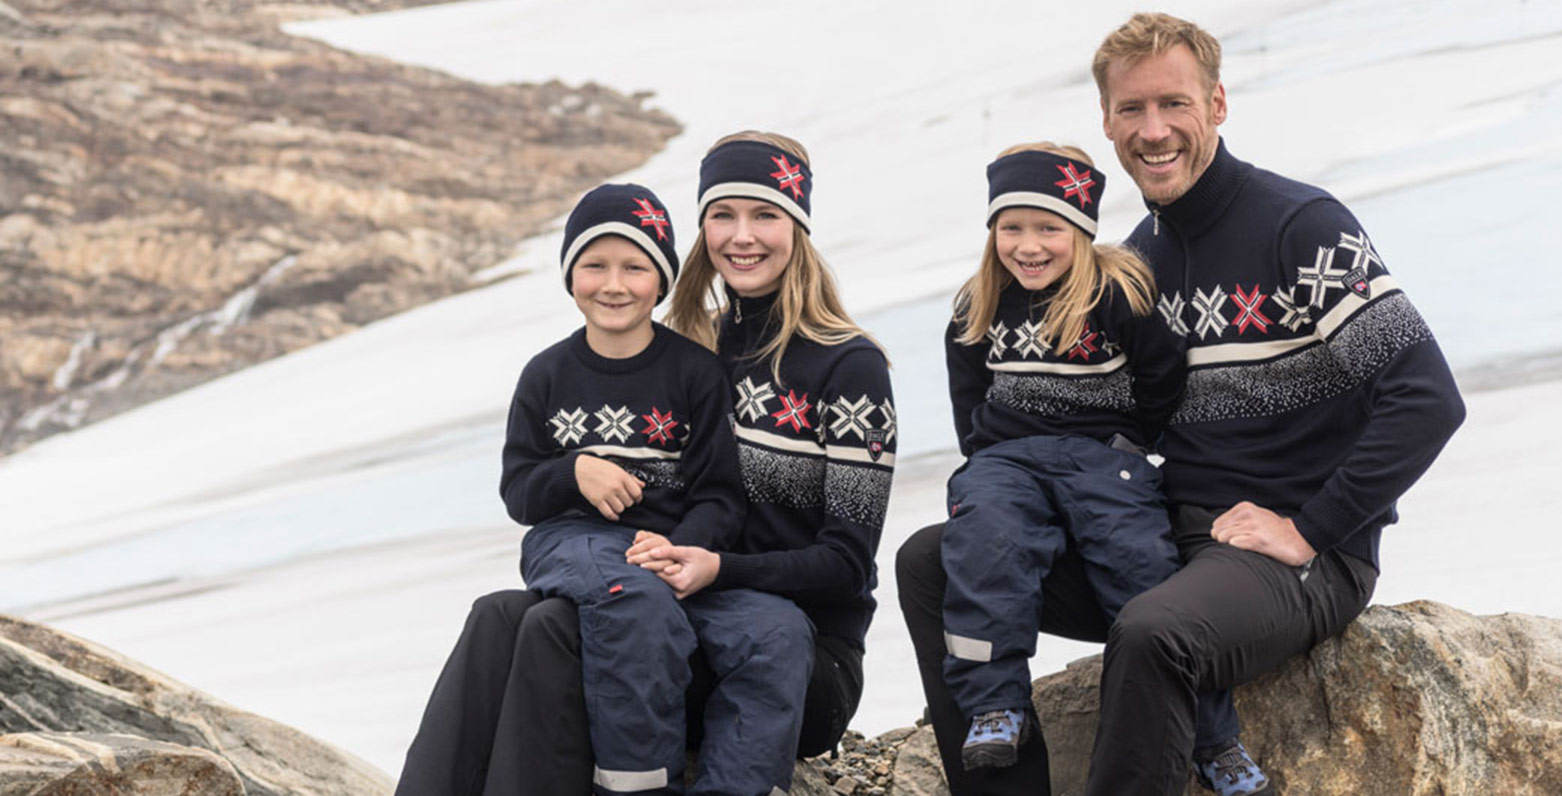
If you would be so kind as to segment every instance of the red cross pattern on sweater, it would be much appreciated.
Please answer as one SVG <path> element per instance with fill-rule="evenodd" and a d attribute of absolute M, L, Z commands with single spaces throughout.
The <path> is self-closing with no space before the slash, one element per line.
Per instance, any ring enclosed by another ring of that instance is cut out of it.
<path fill-rule="evenodd" d="M 643 419 L 647 421 L 647 426 L 641 431 L 649 437 L 650 442 L 665 445 L 673 441 L 672 432 L 679 424 L 673 417 L 671 411 L 664 414 L 654 406 L 651 413 L 642 415 Z"/>
<path fill-rule="evenodd" d="M 804 179 L 800 171 L 800 165 L 790 163 L 785 155 L 778 157 L 771 157 L 772 162 L 778 167 L 778 171 L 769 174 L 778 180 L 779 187 L 783 189 L 789 189 L 792 193 L 794 199 L 799 199 L 802 195 L 801 185 Z"/>
<path fill-rule="evenodd" d="M 795 432 L 799 432 L 804 428 L 813 428 L 806 415 L 810 406 L 806 392 L 799 398 L 793 390 L 789 390 L 787 396 L 780 396 L 783 405 L 781 409 L 771 414 L 771 417 L 776 418 L 776 428 L 790 424 Z"/>
<path fill-rule="evenodd" d="M 1255 284 L 1250 291 L 1244 291 L 1238 283 L 1233 298 L 1241 309 L 1235 321 L 1239 334 L 1245 333 L 1250 326 L 1256 326 L 1259 331 L 1266 334 L 1272 321 L 1259 310 L 1266 297 L 1259 292 L 1259 285 Z"/>
<path fill-rule="evenodd" d="M 1056 166 L 1065 176 L 1054 184 L 1064 189 L 1064 200 L 1074 196 L 1082 208 L 1092 200 L 1088 189 L 1095 184 L 1091 171 L 1087 169 L 1081 175 L 1075 168 L 1073 163 Z"/>
<path fill-rule="evenodd" d="M 1092 332 L 1087 323 L 1080 337 L 1068 351 L 1066 356 L 1070 359 L 1082 358 L 1088 360 L 1089 356 L 1098 350 L 1095 341 L 1100 336 L 1098 332 Z"/>
<path fill-rule="evenodd" d="M 640 226 L 645 227 L 649 226 L 653 228 L 658 241 L 667 239 L 665 230 L 669 225 L 665 212 L 658 209 L 652 204 L 648 198 L 635 198 L 635 203 L 642 209 L 634 211 L 633 215 L 640 219 Z"/>

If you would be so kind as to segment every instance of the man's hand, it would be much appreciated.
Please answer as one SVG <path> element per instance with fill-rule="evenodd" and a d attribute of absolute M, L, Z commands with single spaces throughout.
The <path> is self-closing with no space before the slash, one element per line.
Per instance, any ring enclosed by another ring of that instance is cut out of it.
<path fill-rule="evenodd" d="M 577 484 L 582 496 L 607 519 L 616 522 L 623 511 L 641 500 L 643 483 L 612 462 L 585 453 L 576 458 L 574 467 Z"/>
<path fill-rule="evenodd" d="M 721 565 L 720 554 L 695 546 L 667 546 L 650 550 L 651 563 L 664 563 L 672 565 L 658 572 L 658 576 L 672 587 L 678 599 L 683 599 L 710 585 L 715 580 Z"/>
<path fill-rule="evenodd" d="M 1216 518 L 1210 534 L 1218 541 L 1238 548 L 1263 554 L 1290 566 L 1300 566 L 1313 558 L 1317 552 L 1301 535 L 1291 520 L 1250 502 L 1243 501 Z"/>
<path fill-rule="evenodd" d="M 638 530 L 632 544 L 626 552 L 626 562 L 659 573 L 663 573 L 670 567 L 678 567 L 677 563 L 669 560 L 653 560 L 650 554 L 653 549 L 671 547 L 670 541 L 664 535 L 644 530 Z"/>

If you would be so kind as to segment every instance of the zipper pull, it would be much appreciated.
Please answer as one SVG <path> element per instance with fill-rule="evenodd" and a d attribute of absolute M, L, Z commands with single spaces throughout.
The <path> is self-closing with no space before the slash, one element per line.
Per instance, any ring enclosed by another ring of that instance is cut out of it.
<path fill-rule="evenodd" d="M 1153 236 L 1159 236 L 1159 209 L 1152 211 L 1152 214 L 1154 219 L 1153 226 Z"/>

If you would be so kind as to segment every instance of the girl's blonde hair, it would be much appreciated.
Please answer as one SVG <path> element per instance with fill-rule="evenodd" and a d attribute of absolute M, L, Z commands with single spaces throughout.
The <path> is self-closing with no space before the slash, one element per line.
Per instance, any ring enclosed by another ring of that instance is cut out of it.
<path fill-rule="evenodd" d="M 1073 264 L 1059 280 L 1057 292 L 1048 305 L 1042 320 L 1042 339 L 1060 355 L 1082 336 L 1088 314 L 1100 300 L 1108 285 L 1114 285 L 1128 300 L 1132 313 L 1143 316 L 1152 311 L 1156 292 L 1153 275 L 1140 257 L 1131 250 L 1121 246 L 1095 243 L 1078 227 L 1068 224 L 1073 234 Z M 959 331 L 957 342 L 975 346 L 982 341 L 995 317 L 1001 292 L 1015 280 L 996 254 L 996 218 L 991 228 L 977 273 L 964 283 L 955 297 L 954 315 Z M 1044 142 L 1011 146 L 999 154 L 999 158 L 1023 151 L 1039 151 L 1073 159 L 1092 166 L 1093 162 L 1085 152 L 1077 147 Z"/>
<path fill-rule="evenodd" d="M 770 324 L 777 332 L 753 356 L 770 360 L 773 377 L 780 383 L 780 363 L 794 335 L 825 345 L 836 345 L 861 335 L 882 350 L 882 346 L 851 319 L 840 302 L 837 287 L 828 267 L 803 228 L 794 218 L 792 255 L 782 273 L 780 287 L 767 319 L 755 319 Z M 726 308 L 724 293 L 718 286 L 719 275 L 708 253 L 702 219 L 701 228 L 683 264 L 665 321 L 670 328 L 714 351 L 718 344 L 720 319 Z M 724 136 L 713 144 L 707 153 L 733 141 L 754 141 L 774 146 L 810 166 L 804 145 L 781 134 L 749 130 Z"/>

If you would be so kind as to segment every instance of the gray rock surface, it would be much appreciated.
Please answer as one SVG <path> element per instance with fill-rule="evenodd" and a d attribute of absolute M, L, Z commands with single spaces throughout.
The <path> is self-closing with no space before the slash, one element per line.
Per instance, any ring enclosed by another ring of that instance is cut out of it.
<path fill-rule="evenodd" d="M 1515 614 L 1477 617 L 1437 603 L 1419 602 L 1370 609 L 1338 637 L 1235 692 L 1246 744 L 1284 793 L 1371 796 L 1554 796 L 1562 793 L 1562 620 Z M 1049 746 L 1054 796 L 1081 794 L 1097 720 L 1100 659 L 1097 655 L 1034 682 L 1033 697 Z M 923 727 L 898 748 L 892 794 L 946 795 L 930 727 Z M 1190 782 L 1188 795 L 1208 793 Z"/>
<path fill-rule="evenodd" d="M 244 796 L 243 784 L 231 765 L 219 756 L 208 751 L 126 735 L 52 732 L 0 735 L 0 796 L 97 796 Z"/>
<path fill-rule="evenodd" d="M 277 722 L 234 708 L 95 644 L 37 624 L 0 616 L 0 732 L 15 740 L 11 749 L 34 750 L 50 745 L 73 748 L 56 733 L 86 734 L 87 740 L 74 742 L 83 757 L 94 744 L 120 755 L 154 769 L 177 758 L 181 769 L 198 775 L 206 752 L 226 762 L 248 796 L 370 796 L 392 792 L 392 782 L 386 774 L 352 755 Z M 105 742 L 103 735 L 132 736 L 193 751 L 157 757 L 132 744 Z M 6 757 L 0 757 L 0 782 L 5 778 Z M 80 793 L 115 793 L 111 790 L 84 790 Z"/>

